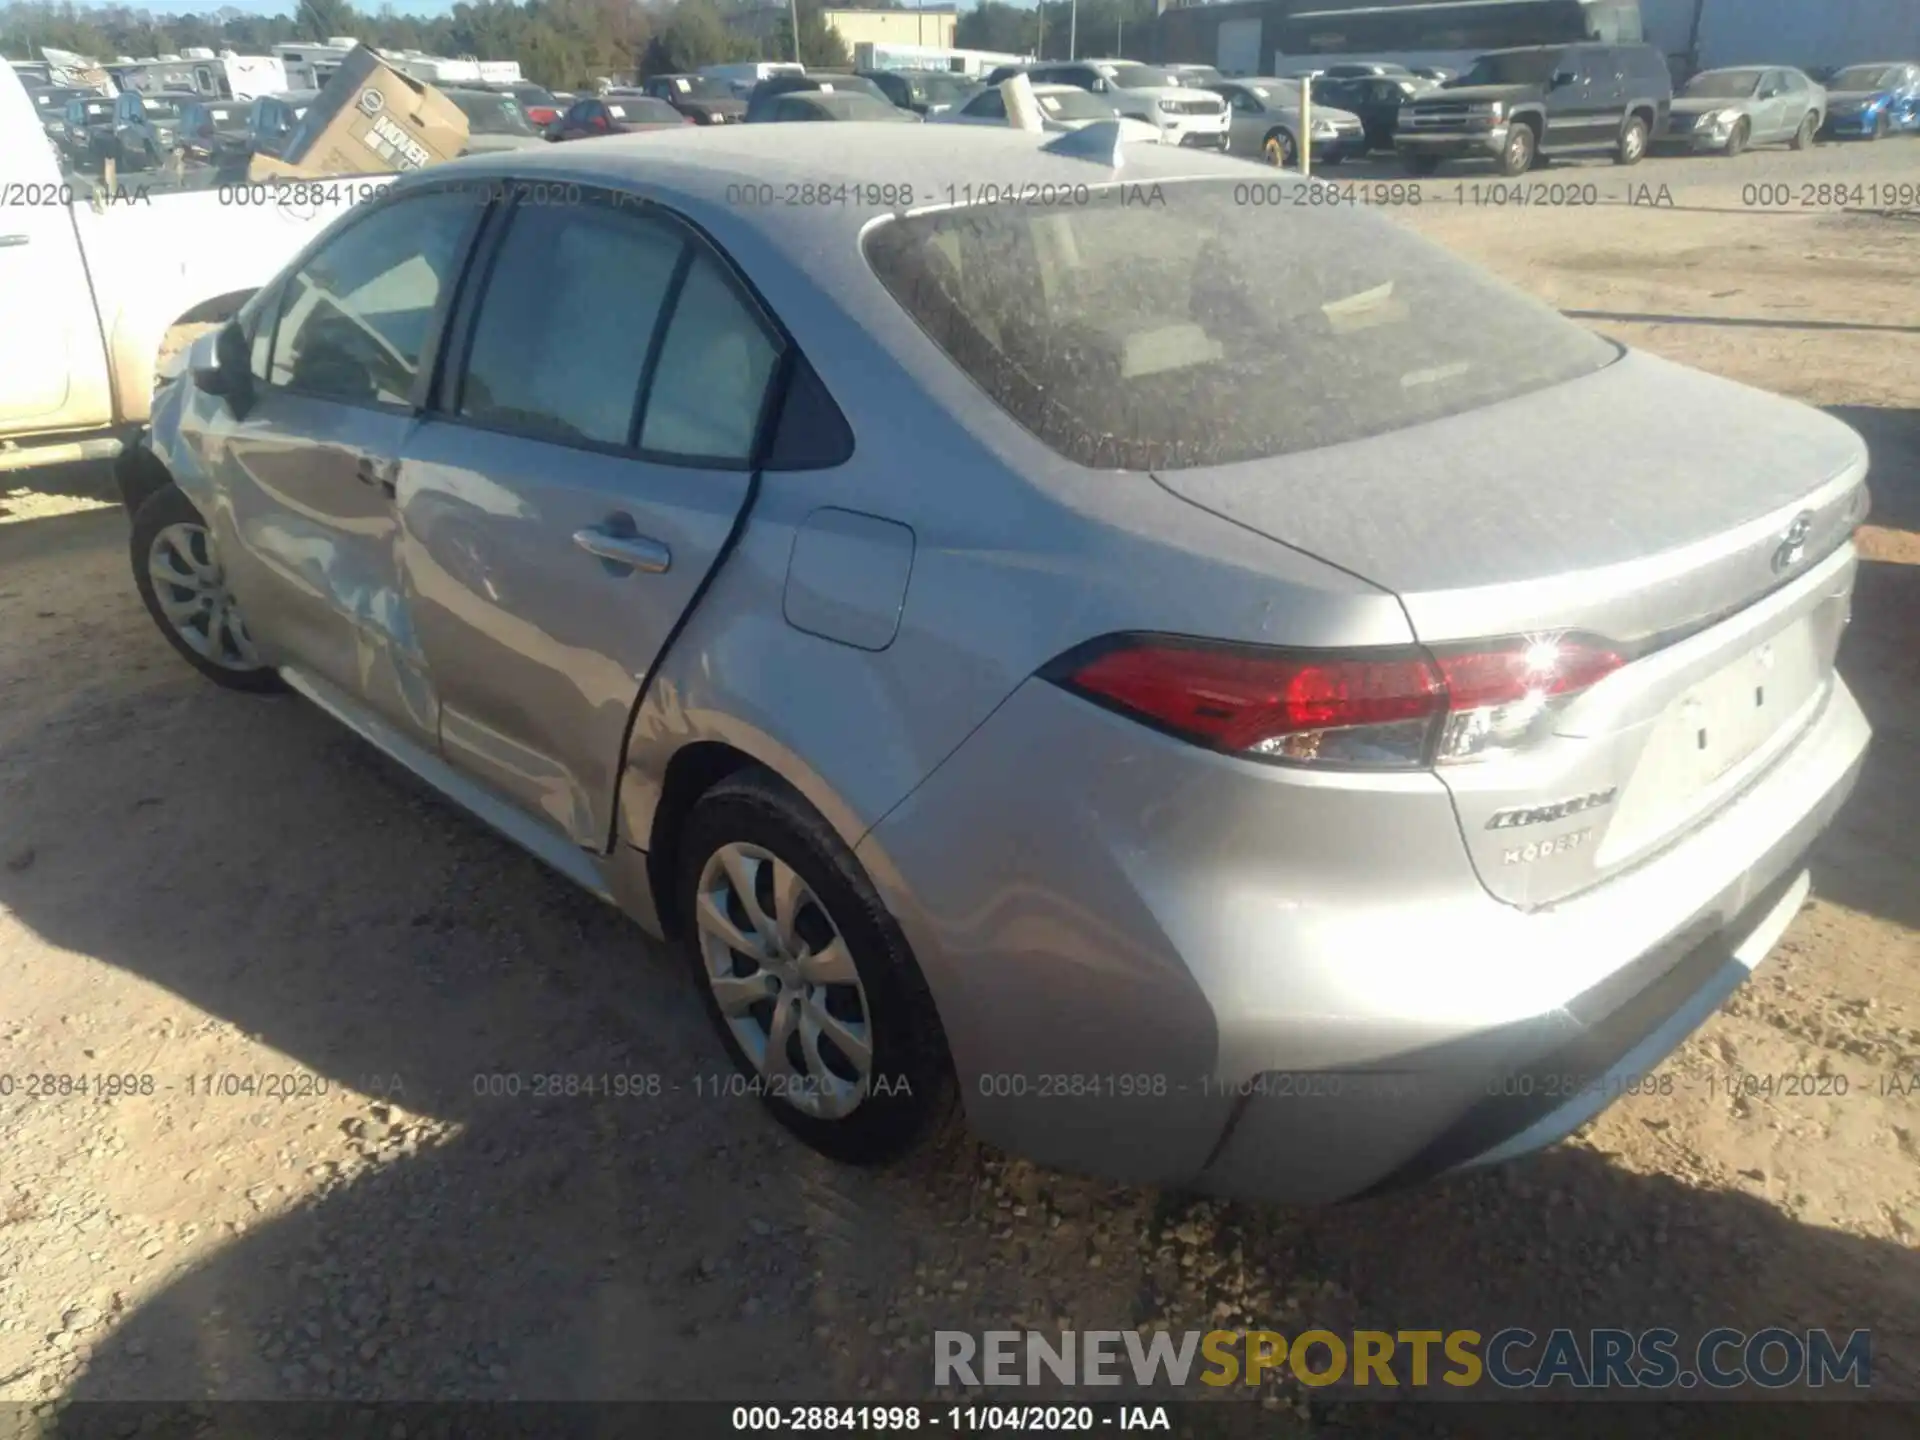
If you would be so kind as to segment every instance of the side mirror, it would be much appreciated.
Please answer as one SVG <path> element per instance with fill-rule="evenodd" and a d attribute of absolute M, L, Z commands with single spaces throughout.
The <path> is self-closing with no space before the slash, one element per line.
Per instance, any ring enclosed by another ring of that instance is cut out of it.
<path fill-rule="evenodd" d="M 200 337 L 191 348 L 188 362 L 196 389 L 208 394 L 223 397 L 237 418 L 243 418 L 253 399 L 253 390 L 248 339 L 237 321 L 230 322 L 213 335 Z"/>

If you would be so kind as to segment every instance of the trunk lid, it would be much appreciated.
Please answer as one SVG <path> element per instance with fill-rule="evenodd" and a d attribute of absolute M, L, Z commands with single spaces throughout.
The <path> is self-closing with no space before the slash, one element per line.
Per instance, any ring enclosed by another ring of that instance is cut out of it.
<path fill-rule="evenodd" d="M 1188 501 L 1395 592 L 1421 642 L 1430 646 L 1573 631 L 1602 638 L 1629 662 L 1595 686 L 1549 712 L 1521 748 L 1442 768 L 1481 878 L 1498 897 L 1523 906 L 1550 904 L 1638 861 L 1720 806 L 1770 763 L 1825 699 L 1855 564 L 1847 539 L 1865 511 L 1866 446 L 1851 429 L 1811 408 L 1635 352 L 1595 374 L 1481 409 L 1347 444 L 1228 466 L 1155 472 L 1159 483 Z"/>

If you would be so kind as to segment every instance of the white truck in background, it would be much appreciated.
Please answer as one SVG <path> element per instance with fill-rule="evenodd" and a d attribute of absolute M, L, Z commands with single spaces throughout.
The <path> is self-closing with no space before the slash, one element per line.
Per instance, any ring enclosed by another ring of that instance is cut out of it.
<path fill-rule="evenodd" d="M 143 190 L 134 175 L 100 200 L 64 174 L 27 91 L 12 66 L 0 66 L 0 364 L 0 473 L 121 454 L 147 420 L 162 349 L 185 328 L 222 323 L 329 223 L 367 193 L 370 177 L 305 187 L 295 203 L 275 203 L 288 197 L 207 189 L 187 191 Z"/>

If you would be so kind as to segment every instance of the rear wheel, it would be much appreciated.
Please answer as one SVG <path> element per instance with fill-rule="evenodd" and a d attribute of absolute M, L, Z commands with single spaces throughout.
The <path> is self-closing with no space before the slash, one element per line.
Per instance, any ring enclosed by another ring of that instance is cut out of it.
<path fill-rule="evenodd" d="M 136 586 L 149 613 L 171 645 L 203 675 L 226 688 L 263 693 L 284 688 L 277 673 L 261 663 L 228 583 L 208 524 L 193 503 L 170 482 L 144 499 L 133 519 L 130 548 Z"/>
<path fill-rule="evenodd" d="M 1508 140 L 1500 155 L 1498 163 L 1500 174 L 1511 177 L 1524 175 L 1532 168 L 1537 157 L 1537 135 L 1531 126 L 1524 122 L 1515 122 L 1510 126 Z"/>
<path fill-rule="evenodd" d="M 1750 140 L 1751 130 L 1748 119 L 1742 118 L 1735 126 L 1726 145 L 1725 154 L 1730 158 L 1737 157 L 1745 151 Z"/>
<path fill-rule="evenodd" d="M 1263 154 L 1268 164 L 1280 168 L 1296 168 L 1298 163 L 1298 148 L 1293 136 L 1284 130 L 1276 130 L 1268 134 L 1263 144 Z"/>
<path fill-rule="evenodd" d="M 1806 150 L 1814 144 L 1819 125 L 1818 115 L 1810 111 L 1804 118 L 1791 142 L 1791 148 L 1795 150 Z"/>
<path fill-rule="evenodd" d="M 1617 143 L 1615 157 L 1617 164 L 1627 166 L 1638 164 L 1645 157 L 1650 131 L 1647 121 L 1639 115 L 1633 115 L 1627 119 Z"/>
<path fill-rule="evenodd" d="M 775 776 L 756 767 L 721 782 L 696 804 L 682 838 L 678 897 L 687 952 L 703 1001 L 750 1093 L 760 1095 L 773 1116 L 811 1147 L 835 1159 L 857 1163 L 881 1161 L 909 1150 L 954 1117 L 955 1105 L 943 1037 L 930 995 L 901 933 L 854 856 L 826 822 Z"/>

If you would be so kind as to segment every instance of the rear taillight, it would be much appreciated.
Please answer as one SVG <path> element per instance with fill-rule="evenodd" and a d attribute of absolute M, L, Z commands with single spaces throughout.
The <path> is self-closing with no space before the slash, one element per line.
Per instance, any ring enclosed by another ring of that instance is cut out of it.
<path fill-rule="evenodd" d="M 1623 664 L 1622 657 L 1599 642 L 1572 635 L 1537 637 L 1431 652 L 1416 647 L 1335 652 L 1283 650 L 1150 635 L 1121 635 L 1084 645 L 1047 667 L 1041 674 L 1084 698 L 1184 739 L 1222 752 L 1281 762 L 1363 768 L 1410 768 L 1475 760 L 1519 747 L 1539 735 L 1542 722 L 1563 703 Z"/>

